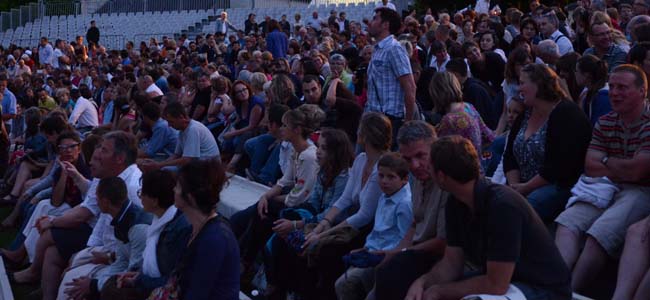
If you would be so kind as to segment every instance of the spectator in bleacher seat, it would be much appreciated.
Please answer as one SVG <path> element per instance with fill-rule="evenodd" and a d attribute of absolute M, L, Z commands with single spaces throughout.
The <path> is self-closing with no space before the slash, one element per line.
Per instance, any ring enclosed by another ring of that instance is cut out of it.
<path fill-rule="evenodd" d="M 148 130 L 149 136 L 144 147 L 140 147 L 138 151 L 138 157 L 143 158 L 150 158 L 160 160 L 166 159 L 174 153 L 178 139 L 178 131 L 177 131 L 169 126 L 167 121 L 161 117 L 162 112 L 160 106 L 154 102 L 149 102 L 144 105 L 141 110 L 143 124 Z"/>
<path fill-rule="evenodd" d="M 286 58 L 287 54 L 288 42 L 288 37 L 283 33 L 279 23 L 274 19 L 269 21 L 266 25 L 268 28 L 268 33 L 266 36 L 266 49 L 271 52 L 274 58 Z"/>
<path fill-rule="evenodd" d="M 647 216 L 650 211 L 649 193 L 647 186 L 650 175 L 646 166 L 650 160 L 649 129 L 650 109 L 647 102 L 647 80 L 644 72 L 638 67 L 631 65 L 621 65 L 613 70 L 609 78 L 609 97 L 613 111 L 601 117 L 595 127 L 585 161 L 585 177 L 605 177 L 609 179 L 609 186 L 599 186 L 602 190 L 594 191 L 595 187 L 585 187 L 587 192 L 598 193 L 600 199 L 577 201 L 570 206 L 555 220 L 559 224 L 556 235 L 556 243 L 567 265 L 573 271 L 572 286 L 575 292 L 582 292 L 596 275 L 601 271 L 609 257 L 618 257 L 629 226 Z M 586 242 L 581 252 L 581 240 L 586 237 Z"/>
<path fill-rule="evenodd" d="M 228 36 L 228 30 L 231 29 L 234 31 L 238 31 L 237 30 L 228 19 L 228 15 L 226 11 L 222 11 L 220 15 L 220 18 L 216 20 L 216 24 L 215 29 L 216 27 L 216 32 L 224 34 L 226 36 Z"/>
<path fill-rule="evenodd" d="M 611 105 L 609 99 L 609 88 L 607 84 L 608 71 L 607 62 L 599 59 L 595 55 L 586 54 L 579 59 L 575 67 L 576 81 L 577 85 L 584 88 L 576 102 L 582 107 L 593 127 L 597 123 L 598 119 L 611 111 Z"/>
<path fill-rule="evenodd" d="M 369 34 L 377 40 L 377 46 L 374 51 L 368 69 L 368 100 L 365 106 L 365 112 L 380 111 L 387 115 L 392 124 L 393 136 L 396 136 L 397 131 L 403 122 L 413 119 L 416 113 L 415 92 L 415 84 L 408 56 L 404 47 L 399 44 L 394 36 L 399 30 L 402 24 L 399 14 L 390 8 L 382 7 L 377 8 L 368 29 Z"/>
<path fill-rule="evenodd" d="M 549 10 L 549 11 L 540 16 L 539 23 L 539 30 L 543 39 L 551 40 L 557 44 L 559 50 L 560 56 L 570 52 L 574 51 L 572 43 L 570 39 L 559 30 L 560 26 L 560 22 L 557 16 L 553 10 Z"/>
<path fill-rule="evenodd" d="M 359 127 L 357 143 L 365 151 L 357 155 L 349 172 L 349 178 L 343 193 L 327 211 L 322 219 L 312 231 L 305 236 L 305 242 L 302 246 L 308 259 L 312 261 L 309 266 L 316 278 L 312 278 L 310 282 L 304 283 L 305 299 L 332 299 L 337 298 L 332 288 L 336 280 L 345 269 L 341 257 L 350 251 L 363 246 L 366 236 L 371 229 L 379 198 L 381 194 L 377 172 L 377 163 L 380 157 L 389 150 L 392 143 L 392 130 L 390 121 L 385 115 L 375 112 L 364 113 Z M 338 236 L 344 239 L 337 243 Z"/>
<path fill-rule="evenodd" d="M 535 63 L 545 64 L 551 68 L 555 69 L 555 66 L 561 56 L 558 46 L 554 41 L 546 39 L 548 40 L 543 40 L 539 42 L 539 43 L 535 48 L 535 52 L 536 58 Z"/>
<path fill-rule="evenodd" d="M 499 55 L 503 60 L 503 61 L 507 63 L 507 58 L 505 52 L 499 48 L 499 39 L 496 33 L 492 30 L 479 34 L 479 39 L 478 39 L 480 47 L 483 52 L 491 51 Z"/>
<path fill-rule="evenodd" d="M 409 164 L 397 153 L 386 153 L 380 158 L 377 164 L 379 185 L 382 192 L 378 202 L 373 229 L 368 236 L 363 248 L 352 250 L 349 255 L 353 256 L 361 254 L 366 254 L 377 257 L 377 265 L 385 256 L 385 252 L 397 250 L 400 243 L 410 229 L 413 219 L 413 212 L 411 198 L 411 188 L 409 184 Z M 335 287 L 338 299 L 366 299 L 367 294 L 372 288 L 374 284 L 375 270 L 374 265 L 356 265 L 352 264 L 337 280 Z"/>
<path fill-rule="evenodd" d="M 110 217 L 100 213 L 95 192 L 99 179 L 118 176 L 126 181 L 130 201 L 140 206 L 136 191 L 139 190 L 141 173 L 134 163 L 137 156 L 137 149 L 135 137 L 127 133 L 119 132 L 111 132 L 105 135 L 100 147 L 96 148 L 91 161 L 91 173 L 95 179 L 91 183 L 84 201 L 58 217 L 40 219 L 36 225 L 40 233 L 33 262 L 30 267 L 12 276 L 15 282 L 33 282 L 41 278 L 41 286 L 43 294 L 43 299 L 54 299 L 60 282 L 62 273 L 72 255 L 88 246 L 106 246 L 105 250 L 113 250 L 112 246 L 116 238 L 111 234 L 103 235 L 110 226 Z M 74 276 L 68 280 L 88 273 L 88 269 L 79 275 Z M 76 269 L 71 269 L 66 272 L 73 275 Z M 101 256 L 108 257 L 104 252 L 97 252 Z M 81 259 L 77 255 L 74 259 Z"/>
<path fill-rule="evenodd" d="M 444 250 L 445 242 L 444 210 L 446 205 L 447 193 L 442 191 L 432 180 L 430 169 L 430 157 L 429 152 L 432 144 L 437 138 L 434 127 L 423 121 L 412 121 L 406 123 L 400 130 L 397 136 L 400 154 L 407 160 L 412 177 L 411 188 L 414 220 L 410 227 L 408 232 L 395 249 L 384 252 L 385 256 L 381 264 L 377 267 L 375 288 L 367 298 L 384 299 L 403 299 L 413 281 L 428 271 L 435 262 L 439 260 Z"/>
<path fill-rule="evenodd" d="M 126 183 L 119 177 L 109 177 L 100 179 L 96 189 L 97 204 L 102 214 L 109 215 L 113 219 L 110 223 L 117 241 L 113 247 L 114 253 L 107 266 L 96 272 L 82 275 L 64 286 L 64 293 L 70 298 L 99 298 L 102 292 L 110 278 L 122 272 L 141 269 L 143 261 L 143 253 L 147 238 L 147 230 L 151 221 L 151 215 L 143 210 L 141 206 L 129 200 Z"/>
<path fill-rule="evenodd" d="M 85 84 L 81 84 L 79 90 L 73 89 L 70 96 L 75 100 L 75 104 L 68 121 L 73 126 L 82 134 L 91 130 L 99 125 L 98 116 L 98 110 L 95 103 L 92 98 L 92 94 L 89 88 Z"/>
<path fill-rule="evenodd" d="M 287 291 L 293 291 L 300 294 L 304 294 L 306 290 L 302 283 L 308 274 L 307 261 L 300 256 L 300 249 L 297 249 L 295 243 L 300 241 L 316 225 L 321 222 L 335 201 L 339 199 L 343 192 L 349 179 L 349 169 L 354 159 L 354 154 L 351 143 L 342 130 L 324 129 L 319 137 L 316 155 L 319 166 L 317 180 L 307 202 L 295 208 L 289 208 L 282 211 L 280 219 L 274 222 L 273 230 L 277 237 L 270 239 L 271 247 L 265 250 L 265 272 L 268 284 L 266 294 L 269 299 L 281 299 L 286 296 Z M 339 222 L 341 218 L 331 221 L 334 223 Z M 292 235 L 298 238 L 289 237 Z"/>
<path fill-rule="evenodd" d="M 316 147 L 310 139 L 311 135 L 320 128 L 320 124 L 326 115 L 317 105 L 306 104 L 285 113 L 282 118 L 281 139 L 289 143 L 291 147 L 288 152 L 288 161 L 283 173 L 283 177 L 279 179 L 275 185 L 261 196 L 258 202 L 248 208 L 233 215 L 231 221 L 235 233 L 241 242 L 242 264 L 245 272 L 249 272 L 256 257 L 266 241 L 272 235 L 273 222 L 280 218 L 280 211 L 285 208 L 297 207 L 306 202 L 317 180 L 318 164 L 316 158 Z"/>
<path fill-rule="evenodd" d="M 433 77 L 429 85 L 429 91 L 433 105 L 433 113 L 438 115 L 440 120 L 437 126 L 437 132 L 440 136 L 449 135 L 460 135 L 470 140 L 478 151 L 483 151 L 494 139 L 494 133 L 487 127 L 478 111 L 469 103 L 463 101 L 462 89 L 460 83 L 452 73 L 448 72 L 437 72 Z"/>
<path fill-rule="evenodd" d="M 5 125 L 5 127 L 10 134 L 11 130 L 12 132 L 13 120 L 16 116 L 17 111 L 16 110 L 17 103 L 17 99 L 15 95 L 8 87 L 9 80 L 6 74 L 0 74 L 0 91 L 3 95 L 3 98 L 1 102 L 2 110 L 2 121 Z"/>
<path fill-rule="evenodd" d="M 434 69 L 438 72 L 444 72 L 446 65 L 451 59 L 447 51 L 447 49 L 444 43 L 437 40 L 432 40 L 430 47 L 430 52 L 432 56 L 430 60 L 430 64 L 427 66 Z"/>
<path fill-rule="evenodd" d="M 560 87 L 559 78 L 553 70 L 543 64 L 530 64 L 522 68 L 520 76 L 520 92 L 528 109 L 513 123 L 504 155 L 504 168 L 509 186 L 527 198 L 544 222 L 550 222 L 562 211 L 570 195 L 570 190 L 584 169 L 584 159 L 591 134 L 591 127 L 588 119 L 582 110 L 574 103 L 568 100 L 568 94 Z"/>
<path fill-rule="evenodd" d="M 154 289 L 164 285 L 174 269 L 186 248 L 192 232 L 191 226 L 183 213 L 174 204 L 174 189 L 176 182 L 173 174 L 167 171 L 155 171 L 142 175 L 142 188 L 140 195 L 144 211 L 153 215 L 153 220 L 146 233 L 146 244 L 142 253 L 142 267 L 115 275 L 106 282 L 101 292 L 101 299 L 143 299 L 149 296 Z"/>
<path fill-rule="evenodd" d="M 163 161 L 157 162 L 151 159 L 143 160 L 139 163 L 139 167 L 145 172 L 163 168 L 175 171 L 193 160 L 219 159 L 220 155 L 220 151 L 215 139 L 209 129 L 204 125 L 196 120 L 190 119 L 185 109 L 182 104 L 177 102 L 166 105 L 163 116 L 171 128 L 179 131 L 178 140 L 173 155 Z"/>
<path fill-rule="evenodd" d="M 227 132 L 223 133 L 223 141 L 222 145 L 224 153 L 233 154 L 227 169 L 232 172 L 237 171 L 237 164 L 245 153 L 244 149 L 246 141 L 258 134 L 260 124 L 265 114 L 266 106 L 262 98 L 253 95 L 250 86 L 242 81 L 236 81 L 233 86 L 231 94 L 233 101 L 234 111 L 236 118 Z"/>
<path fill-rule="evenodd" d="M 591 54 L 606 62 L 610 72 L 618 65 L 626 63 L 627 52 L 625 51 L 612 40 L 612 28 L 605 22 L 601 22 L 597 23 L 595 22 L 590 25 L 589 32 L 589 39 L 593 46 L 585 51 L 583 55 Z"/>
<path fill-rule="evenodd" d="M 464 56 L 466 59 L 469 65 L 472 76 L 486 83 L 492 90 L 495 95 L 497 91 L 501 90 L 501 85 L 504 79 L 505 67 L 506 63 L 501 57 L 501 56 L 493 52 L 482 52 L 479 47 L 475 42 L 471 41 L 472 42 L 465 42 L 462 47 Z"/>
<path fill-rule="evenodd" d="M 647 15 L 649 11 L 650 7 L 650 3 L 647 2 L 649 1 L 643 0 L 634 0 L 632 6 L 633 10 L 633 14 L 634 16 L 643 15 Z"/>
<path fill-rule="evenodd" d="M 279 163 L 281 131 L 283 114 L 290 109 L 285 105 L 271 103 L 268 109 L 268 123 L 266 127 L 267 132 L 252 138 L 245 142 L 244 149 L 250 160 L 250 166 L 244 171 L 249 179 L 268 186 L 273 186 L 281 174 Z"/>
<path fill-rule="evenodd" d="M 90 43 L 97 45 L 99 44 L 100 37 L 100 33 L 99 28 L 96 27 L 96 23 L 95 20 L 91 20 L 89 29 L 87 31 L 86 36 L 86 40 Z"/>
<path fill-rule="evenodd" d="M 451 194 L 445 208 L 446 218 L 446 237 L 447 245 L 442 258 L 429 272 L 416 280 L 411 286 L 405 299 L 457 299 L 472 295 L 504 295 L 508 298 L 547 299 L 571 299 L 570 274 L 541 219 L 521 195 L 508 187 L 491 183 L 480 175 L 480 166 L 478 153 L 469 140 L 456 136 L 440 138 L 431 146 L 431 169 L 434 182 Z M 463 272 L 466 264 L 479 267 L 474 273 Z"/>

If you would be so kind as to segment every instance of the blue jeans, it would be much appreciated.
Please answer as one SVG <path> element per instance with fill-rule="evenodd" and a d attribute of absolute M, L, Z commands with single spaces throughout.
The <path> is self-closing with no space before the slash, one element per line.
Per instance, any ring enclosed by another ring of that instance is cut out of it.
<path fill-rule="evenodd" d="M 276 138 L 269 134 L 264 134 L 247 140 L 244 145 L 244 149 L 250 160 L 250 164 L 249 171 L 256 176 L 255 180 L 263 184 L 275 183 L 281 172 L 279 164 L 279 159 L 280 149 L 279 144 L 270 149 L 269 148 L 276 140 Z"/>
<path fill-rule="evenodd" d="M 530 193 L 527 198 L 532 207 L 533 207 L 544 223 L 554 222 L 552 221 L 563 211 L 568 199 L 571 195 L 570 188 L 561 188 L 554 184 L 549 184 L 539 188 Z"/>

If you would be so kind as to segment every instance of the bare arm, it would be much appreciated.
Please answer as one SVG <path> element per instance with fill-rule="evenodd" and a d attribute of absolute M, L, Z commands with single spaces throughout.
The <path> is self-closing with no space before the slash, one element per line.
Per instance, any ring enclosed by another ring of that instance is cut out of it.
<path fill-rule="evenodd" d="M 252 109 L 251 114 L 249 117 L 249 121 L 248 126 L 237 130 L 235 130 L 229 133 L 230 136 L 235 136 L 243 134 L 247 132 L 256 129 L 259 124 L 263 116 L 262 112 L 262 108 L 258 106 L 257 106 Z"/>
<path fill-rule="evenodd" d="M 82 205 L 78 205 L 70 210 L 66 211 L 64 215 L 55 218 L 51 223 L 57 223 L 52 225 L 60 228 L 73 228 L 78 226 L 88 221 L 93 217 L 93 213 L 85 207 L 81 206 Z"/>
<path fill-rule="evenodd" d="M 468 279 L 455 282 L 450 282 L 432 286 L 429 290 L 425 291 L 425 295 L 429 293 L 434 293 L 438 295 L 443 299 L 458 299 L 471 294 L 480 294 L 503 295 L 508 291 L 510 283 L 515 266 L 515 262 L 503 262 L 487 261 L 487 274 L 474 277 Z"/>
<path fill-rule="evenodd" d="M 416 87 L 412 73 L 399 77 L 400 84 L 404 92 L 405 116 L 405 121 L 413 120 L 416 105 L 415 100 L 415 93 Z"/>
<path fill-rule="evenodd" d="M 67 180 L 68 175 L 66 174 L 68 173 L 63 170 L 62 170 L 58 180 L 55 185 L 52 194 L 51 202 L 53 206 L 58 207 L 64 202 L 65 185 Z"/>

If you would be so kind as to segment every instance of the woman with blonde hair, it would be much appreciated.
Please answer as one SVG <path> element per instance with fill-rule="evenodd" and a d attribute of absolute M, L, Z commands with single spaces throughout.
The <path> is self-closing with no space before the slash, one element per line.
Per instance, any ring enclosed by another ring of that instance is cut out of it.
<path fill-rule="evenodd" d="M 283 125 L 281 135 L 282 140 L 289 142 L 293 148 L 289 154 L 290 158 L 283 176 L 272 188 L 262 195 L 257 203 L 244 210 L 232 215 L 231 220 L 235 232 L 241 241 L 242 265 L 246 271 L 251 265 L 266 241 L 271 236 L 274 223 L 279 217 L 280 211 L 288 207 L 295 207 L 305 203 L 316 182 L 319 167 L 316 157 L 316 146 L 308 140 L 311 134 L 320 129 L 320 123 L 325 119 L 325 114 L 317 105 L 306 104 L 286 112 L 282 118 Z M 282 192 L 287 190 L 291 191 L 287 194 Z"/>
<path fill-rule="evenodd" d="M 433 112 L 441 117 L 439 124 L 437 126 L 439 136 L 452 135 L 460 135 L 470 140 L 480 154 L 494 139 L 495 135 L 485 124 L 479 113 L 472 104 L 463 101 L 463 95 L 460 83 L 455 76 L 448 72 L 437 72 L 433 77 L 429 85 L 429 90 L 433 104 Z"/>

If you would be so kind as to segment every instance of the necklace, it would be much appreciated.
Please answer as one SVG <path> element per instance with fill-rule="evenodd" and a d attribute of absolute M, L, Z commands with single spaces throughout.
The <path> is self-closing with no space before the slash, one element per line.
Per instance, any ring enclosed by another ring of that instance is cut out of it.
<path fill-rule="evenodd" d="M 203 228 L 207 223 L 209 221 L 217 217 L 219 215 L 215 213 L 214 215 L 206 217 L 197 229 L 196 231 L 193 231 L 191 238 L 188 243 L 188 245 L 190 245 L 202 230 Z"/>

